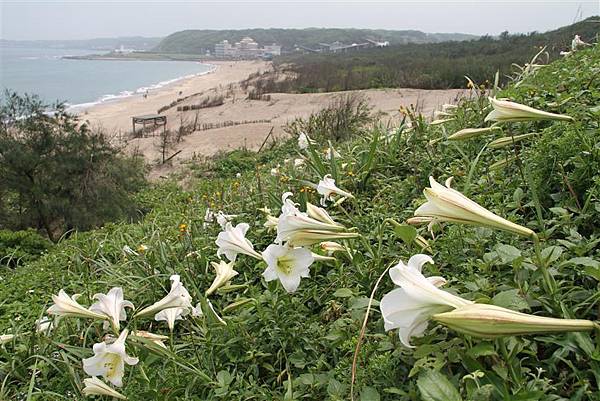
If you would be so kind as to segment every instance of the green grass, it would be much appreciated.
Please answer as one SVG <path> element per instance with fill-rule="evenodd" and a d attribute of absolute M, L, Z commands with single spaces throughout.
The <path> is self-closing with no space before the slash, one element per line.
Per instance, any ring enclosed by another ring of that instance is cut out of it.
<path fill-rule="evenodd" d="M 454 122 L 434 127 L 413 116 L 413 130 L 400 130 L 386 145 L 376 126 L 347 142 L 335 144 L 342 157 L 328 162 L 313 155 L 303 171 L 286 164 L 280 177 L 270 176 L 269 169 L 297 156 L 293 140 L 258 156 L 239 151 L 199 170 L 197 182 L 186 192 L 170 182 L 143 191 L 138 198 L 148 212 L 138 224 L 117 223 L 64 240 L 35 261 L 13 270 L 3 269 L 0 284 L 0 333 L 21 333 L 15 340 L 0 347 L 0 399 L 60 400 L 81 398 L 82 358 L 91 356 L 91 345 L 105 334 L 100 323 L 64 317 L 50 338 L 29 333 L 59 289 L 83 294 L 79 301 L 88 306 L 92 295 L 120 285 L 136 307 L 147 306 L 166 294 L 170 274 L 178 273 L 195 301 L 200 301 L 215 276 L 208 262 L 217 260 L 214 241 L 220 229 L 216 224 L 202 227 L 206 207 L 239 215 L 234 221 L 250 223 L 248 237 L 259 251 L 267 247 L 276 236 L 262 227 L 264 216 L 258 209 L 268 205 L 277 215 L 282 192 L 294 191 L 296 201 L 318 203 L 318 195 L 305 188 L 305 181 L 316 183 L 324 173 L 332 173 L 338 186 L 351 192 L 357 199 L 328 209 L 336 221 L 357 229 L 361 237 L 346 244 L 355 250 L 352 260 L 340 255 L 334 263 L 315 263 L 295 294 L 287 294 L 277 282 L 266 283 L 261 276 L 265 264 L 241 255 L 234 267 L 240 274 L 231 281 L 244 287 L 210 296 L 216 311 L 227 321 L 226 327 L 209 316 L 179 320 L 165 352 L 128 342 L 128 352 L 140 357 L 140 365 L 126 368 L 123 391 L 131 400 L 349 400 L 352 360 L 369 297 L 378 277 L 389 267 L 421 251 L 419 247 L 405 243 L 386 219 L 402 222 L 423 202 L 422 191 L 431 175 L 441 181 L 454 175 L 454 187 L 494 212 L 540 233 L 543 261 L 559 287 L 553 298 L 542 287 L 542 278 L 532 241 L 488 229 L 446 224 L 432 236 L 423 227 L 418 231 L 429 240 L 435 265 L 425 267 L 426 275 L 443 275 L 448 281 L 447 288 L 465 298 L 546 316 L 598 320 L 600 268 L 598 255 L 600 207 L 600 48 L 596 46 L 544 67 L 519 85 L 506 88 L 498 96 L 576 118 L 574 123 L 542 122 L 504 125 L 505 134 L 541 133 L 509 150 L 481 150 L 493 137 L 456 143 L 444 139 L 460 128 L 480 126 L 487 111 L 487 99 L 474 93 L 461 103 Z M 377 306 L 371 312 L 358 362 L 354 399 L 365 400 L 545 400 L 599 400 L 600 352 L 598 333 L 577 333 L 512 337 L 494 341 L 471 338 L 432 323 L 422 338 L 413 338 L 414 350 L 402 347 L 396 331 L 386 333 Z M 165 324 L 146 319 L 130 319 L 127 326 L 169 335 Z M 517 152 L 520 161 L 490 172 L 489 165 Z M 384 276 L 374 300 L 394 288 L 390 279 Z M 149 248 L 141 255 L 125 255 L 121 248 L 143 245 Z M 251 301 L 235 309 L 224 308 L 243 299 Z"/>

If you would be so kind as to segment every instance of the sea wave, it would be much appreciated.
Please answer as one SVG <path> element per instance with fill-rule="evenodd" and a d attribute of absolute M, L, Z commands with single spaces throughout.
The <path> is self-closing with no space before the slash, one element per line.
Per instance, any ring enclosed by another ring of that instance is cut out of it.
<path fill-rule="evenodd" d="M 124 98 L 130 97 L 135 95 L 139 95 L 162 88 L 182 80 L 204 75 L 212 73 L 216 71 L 217 67 L 216 65 L 201 63 L 210 67 L 209 70 L 194 74 L 190 74 L 167 80 L 158 82 L 158 83 L 147 86 L 143 86 L 133 91 L 127 91 L 129 90 L 122 91 L 117 94 L 110 94 L 104 95 L 95 101 L 75 104 L 66 103 L 67 111 L 72 112 L 79 112 L 96 105 L 120 100 Z"/>

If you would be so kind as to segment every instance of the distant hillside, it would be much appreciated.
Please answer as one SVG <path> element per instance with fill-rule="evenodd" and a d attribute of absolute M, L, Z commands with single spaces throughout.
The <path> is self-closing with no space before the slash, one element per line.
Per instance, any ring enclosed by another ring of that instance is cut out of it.
<path fill-rule="evenodd" d="M 381 49 L 370 49 L 359 52 L 328 54 L 313 54 L 293 55 L 277 58 L 278 71 L 294 72 L 283 76 L 294 77 L 283 81 L 273 76 L 263 76 L 255 85 L 260 92 L 268 93 L 277 92 L 323 92 L 390 87 L 405 87 L 429 89 L 444 89 L 465 87 L 465 74 L 477 82 L 482 82 L 493 77 L 496 71 L 500 71 L 501 79 L 506 81 L 512 69 L 512 63 L 525 64 L 545 45 L 547 53 L 539 60 L 545 62 L 558 58 L 560 50 L 568 50 L 575 34 L 580 35 L 586 42 L 595 42 L 600 28 L 598 17 L 593 17 L 569 26 L 543 33 L 518 34 L 512 35 L 506 32 L 495 38 L 487 36 L 476 40 L 457 42 L 394 45 Z"/>
<path fill-rule="evenodd" d="M 54 48 L 82 49 L 91 50 L 112 50 L 122 45 L 126 48 L 141 50 L 149 50 L 156 46 L 162 39 L 161 37 L 137 37 L 96 38 L 92 39 L 70 40 L 0 40 L 0 46 L 7 47 Z"/>
<path fill-rule="evenodd" d="M 244 36 L 250 36 L 261 45 L 276 43 L 281 45 L 284 51 L 290 51 L 296 46 L 315 47 L 320 43 L 329 43 L 337 41 L 350 44 L 363 42 L 367 39 L 373 39 L 387 41 L 391 44 L 414 43 L 432 43 L 453 40 L 468 40 L 477 38 L 477 36 L 457 33 L 426 33 L 414 30 L 398 30 L 344 29 L 314 28 L 300 29 L 272 29 L 216 30 L 187 30 L 176 32 L 166 37 L 155 47 L 154 51 L 168 53 L 203 54 L 208 50 L 214 50 L 214 44 L 223 40 L 234 42 L 241 40 Z"/>

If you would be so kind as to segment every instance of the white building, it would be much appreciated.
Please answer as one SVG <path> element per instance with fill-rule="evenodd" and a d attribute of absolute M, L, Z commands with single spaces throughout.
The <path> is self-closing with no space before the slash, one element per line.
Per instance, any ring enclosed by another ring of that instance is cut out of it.
<path fill-rule="evenodd" d="M 215 45 L 215 56 L 218 57 L 222 58 L 231 56 L 232 51 L 233 47 L 232 46 L 227 40 L 223 40 L 223 41 L 216 44 Z"/>
<path fill-rule="evenodd" d="M 268 55 L 277 56 L 281 55 L 281 46 L 274 44 L 270 45 L 268 45 L 264 46 L 264 54 Z"/>
<path fill-rule="evenodd" d="M 244 37 L 244 38 L 232 45 L 226 39 L 220 42 L 215 44 L 215 56 L 218 58 L 248 58 L 252 59 L 262 57 L 266 55 L 271 56 L 281 55 L 281 46 L 275 44 L 266 46 L 263 48 L 259 48 L 259 44 L 253 39 L 249 37 Z"/>

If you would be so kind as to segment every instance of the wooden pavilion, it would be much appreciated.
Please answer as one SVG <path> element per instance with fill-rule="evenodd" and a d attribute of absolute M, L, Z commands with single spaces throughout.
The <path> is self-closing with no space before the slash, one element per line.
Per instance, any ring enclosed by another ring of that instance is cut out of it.
<path fill-rule="evenodd" d="M 163 115 L 155 114 L 150 115 L 134 116 L 132 119 L 133 136 L 137 138 L 136 125 L 142 124 L 141 137 L 145 136 L 147 124 L 154 128 L 162 126 L 163 128 L 163 133 L 166 131 L 167 117 Z M 155 134 L 153 129 L 152 136 L 156 135 Z"/>

